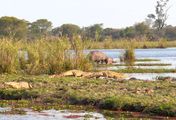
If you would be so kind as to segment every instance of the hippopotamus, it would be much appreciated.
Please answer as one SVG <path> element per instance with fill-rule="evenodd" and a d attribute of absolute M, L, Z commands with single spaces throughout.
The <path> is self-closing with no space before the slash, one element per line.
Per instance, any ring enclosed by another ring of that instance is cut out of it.
<path fill-rule="evenodd" d="M 91 51 L 89 55 L 89 59 L 92 61 L 96 62 L 97 64 L 101 64 L 105 63 L 108 64 L 112 64 L 113 63 L 113 59 L 109 57 L 105 54 L 103 52 L 97 51 Z"/>

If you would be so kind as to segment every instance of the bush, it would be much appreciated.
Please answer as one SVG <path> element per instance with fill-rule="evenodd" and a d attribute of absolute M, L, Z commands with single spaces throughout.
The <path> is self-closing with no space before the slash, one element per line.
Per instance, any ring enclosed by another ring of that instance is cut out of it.
<path fill-rule="evenodd" d="M 0 98 L 6 100 L 17 100 L 26 99 L 37 98 L 39 95 L 40 94 L 36 91 L 21 90 L 0 90 Z"/>
<path fill-rule="evenodd" d="M 99 102 L 98 101 L 92 98 L 89 98 L 85 97 L 85 98 L 75 94 L 71 94 L 68 99 L 68 102 L 73 105 L 95 105 Z"/>
<path fill-rule="evenodd" d="M 145 113 L 156 115 L 165 116 L 175 117 L 176 115 L 176 108 L 173 107 L 175 106 L 168 104 L 165 103 L 157 106 L 149 107 L 144 110 L 144 114 Z"/>
<path fill-rule="evenodd" d="M 122 106 L 122 110 L 127 111 L 141 112 L 145 109 L 145 106 L 141 105 L 141 103 L 136 103 L 138 102 L 134 103 L 129 103 L 125 104 Z"/>
<path fill-rule="evenodd" d="M 133 51 L 135 51 L 132 47 L 128 47 L 130 48 L 126 49 L 124 53 L 121 58 L 120 58 L 122 62 L 124 62 L 128 65 L 130 66 L 134 64 L 135 60 L 135 52 Z"/>
<path fill-rule="evenodd" d="M 112 110 L 116 110 L 120 108 L 121 106 L 121 101 L 120 103 L 119 98 L 115 97 L 110 97 L 105 99 L 99 103 L 99 108 Z"/>

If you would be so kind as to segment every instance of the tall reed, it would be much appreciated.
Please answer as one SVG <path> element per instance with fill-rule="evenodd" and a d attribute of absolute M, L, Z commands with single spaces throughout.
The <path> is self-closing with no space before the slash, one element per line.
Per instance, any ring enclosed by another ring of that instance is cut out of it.
<path fill-rule="evenodd" d="M 135 59 L 135 51 L 133 43 L 129 44 L 131 45 L 126 46 L 126 48 L 120 59 L 120 60 L 126 64 L 126 65 L 130 66 L 134 65 Z"/>
<path fill-rule="evenodd" d="M 89 62 L 89 60 L 85 55 L 83 52 L 84 49 L 85 51 L 86 45 L 79 36 L 75 36 L 70 40 L 71 44 L 71 49 L 73 50 L 74 54 L 74 61 L 72 61 L 73 65 L 74 68 L 79 69 L 86 71 L 92 70 L 93 69 L 93 65 L 92 64 L 90 60 Z"/>
<path fill-rule="evenodd" d="M 132 40 L 126 39 L 121 39 L 115 40 L 107 39 L 107 40 L 99 42 L 95 41 L 89 40 L 86 41 L 86 48 L 89 49 L 126 49 L 126 46 L 128 46 L 132 43 L 129 41 L 132 41 L 134 45 L 134 48 L 159 48 L 172 47 L 176 47 L 176 41 L 168 41 L 164 39 L 163 39 L 156 41 L 151 41 L 144 39 L 140 40 L 142 39 L 130 39 Z"/>
<path fill-rule="evenodd" d="M 10 39 L 8 40 L 4 38 L 0 40 L 0 73 L 17 73 L 19 69 L 18 53 L 18 49 L 15 45 L 13 41 Z"/>
<path fill-rule="evenodd" d="M 80 38 L 79 37 L 75 37 L 71 42 L 68 38 L 50 39 L 43 39 L 37 40 L 30 42 L 23 42 L 21 41 L 15 42 L 12 40 L 1 40 L 0 47 L 0 73 L 5 73 L 5 72 L 9 73 L 14 72 L 21 72 L 29 74 L 56 74 L 69 70 L 74 69 L 87 70 L 87 71 L 92 69 L 92 65 L 91 63 L 86 57 L 83 53 L 84 45 Z"/>

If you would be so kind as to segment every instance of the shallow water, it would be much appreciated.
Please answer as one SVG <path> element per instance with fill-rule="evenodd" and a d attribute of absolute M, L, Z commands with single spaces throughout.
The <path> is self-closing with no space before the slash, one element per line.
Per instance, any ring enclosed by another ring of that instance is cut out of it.
<path fill-rule="evenodd" d="M 153 48 L 155 49 L 136 49 L 135 52 L 135 56 L 138 58 L 144 58 L 153 57 L 151 58 L 155 57 L 153 58 L 169 57 L 176 57 L 176 48 L 164 48 L 166 49 L 160 48 L 162 49 L 158 48 Z M 103 52 L 109 56 L 109 57 L 116 58 L 123 54 L 124 52 L 124 50 L 122 49 L 95 49 L 97 50 L 94 49 L 90 50 L 86 50 L 83 52 L 88 53 L 91 51 L 97 51 L 95 50 Z"/>
<path fill-rule="evenodd" d="M 168 66 L 132 66 L 135 68 L 152 69 L 176 69 L 176 48 L 165 48 L 167 49 L 159 48 L 156 48 L 152 49 L 136 49 L 135 51 L 135 55 L 136 59 L 157 59 L 161 61 L 149 61 L 135 62 L 136 64 L 141 63 L 146 64 L 144 63 L 157 64 L 172 64 Z M 128 73 L 130 74 L 126 74 L 130 77 L 128 78 L 134 77 L 138 79 L 151 80 L 155 80 L 155 78 L 159 76 L 168 77 L 168 76 L 172 77 L 176 77 L 176 73 L 132 73 L 134 74 Z M 119 65 L 120 61 L 119 58 L 122 54 L 123 56 L 124 50 L 122 49 L 95 49 L 104 53 L 109 57 L 112 57 Z M 114 70 L 123 69 L 127 67 L 128 66 L 112 66 L 108 67 L 100 68 L 102 70 Z M 93 50 L 84 50 L 85 54 L 87 54 L 91 51 L 95 51 Z"/>
<path fill-rule="evenodd" d="M 127 74 L 129 78 L 135 78 L 139 80 L 155 80 L 159 77 L 171 77 L 176 78 L 176 73 L 129 73 Z"/>
<path fill-rule="evenodd" d="M 138 63 L 149 63 L 153 64 L 155 63 L 159 63 L 172 64 L 169 66 L 133 66 L 136 68 L 140 68 L 157 69 L 161 68 L 168 69 L 175 69 L 176 67 L 176 48 L 168 48 L 164 49 L 136 49 L 135 51 L 135 55 L 136 59 L 157 59 L 161 61 L 155 61 L 139 62 L 135 62 Z M 106 54 L 107 54 L 107 56 L 111 57 L 119 63 L 119 58 L 122 54 L 123 56 L 124 50 L 122 49 L 97 49 L 97 50 L 102 52 Z M 107 68 L 109 69 L 114 70 L 126 68 L 125 66 L 116 66 L 112 67 Z M 85 50 L 86 55 L 87 54 L 91 51 L 95 51 L 93 50 Z"/>
<path fill-rule="evenodd" d="M 105 120 L 104 116 L 102 114 L 94 112 L 76 111 L 78 112 L 73 111 L 63 110 L 58 111 L 54 110 L 46 110 L 39 112 L 33 111 L 29 109 L 23 109 L 27 112 L 26 115 L 12 115 L 4 114 L 0 114 L 0 120 L 83 120 L 87 118 L 90 120 Z M 0 108 L 0 112 L 1 111 L 9 110 L 9 108 Z"/>
<path fill-rule="evenodd" d="M 135 51 L 135 55 L 136 59 L 157 59 L 161 61 L 156 61 L 136 62 L 136 64 L 141 63 L 146 64 L 144 63 L 157 64 L 172 64 L 168 66 L 134 66 L 134 68 L 152 69 L 176 69 L 176 48 L 164 48 L 166 49 L 160 48 L 156 48 L 152 49 L 136 49 Z M 84 53 L 87 54 L 92 51 L 100 51 L 106 54 L 108 55 L 106 56 L 112 57 L 118 63 L 120 63 L 119 57 L 124 54 L 124 49 L 92 49 L 90 50 L 84 50 Z M 158 76 L 165 76 L 176 77 L 176 73 L 159 73 L 161 74 L 155 73 L 142 73 L 144 74 L 138 73 L 134 73 L 136 74 L 128 74 L 129 76 L 138 78 L 142 78 L 148 80 L 152 80 L 156 78 Z M 106 67 L 100 69 L 102 70 L 114 70 L 123 69 L 127 67 L 125 66 L 112 66 L 110 67 Z M 28 59 L 27 54 L 24 50 L 25 54 L 25 58 Z M 20 54 L 22 54 L 21 52 Z"/>

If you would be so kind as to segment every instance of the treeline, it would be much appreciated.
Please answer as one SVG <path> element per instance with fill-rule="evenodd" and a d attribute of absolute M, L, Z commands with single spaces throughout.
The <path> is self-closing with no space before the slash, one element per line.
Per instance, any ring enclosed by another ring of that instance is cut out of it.
<path fill-rule="evenodd" d="M 150 24 L 148 22 L 144 22 L 138 23 L 132 26 L 120 29 L 108 28 L 103 29 L 103 24 L 95 24 L 91 26 L 81 28 L 77 25 L 71 24 L 64 24 L 58 27 L 54 28 L 52 26 L 52 22 L 47 20 L 48 19 L 40 19 L 35 21 L 31 23 L 31 22 L 13 17 L 12 17 L 5 16 L 0 18 L 0 37 L 2 38 L 7 37 L 15 39 L 19 39 L 32 40 L 48 37 L 66 37 L 71 38 L 76 35 L 80 37 L 84 40 L 105 41 L 103 40 L 110 39 L 114 40 L 123 39 L 135 39 L 144 40 L 142 39 L 148 40 L 155 41 L 163 38 L 169 40 L 176 40 L 176 26 L 174 26 L 168 25 L 159 31 L 156 29 L 152 28 Z"/>

